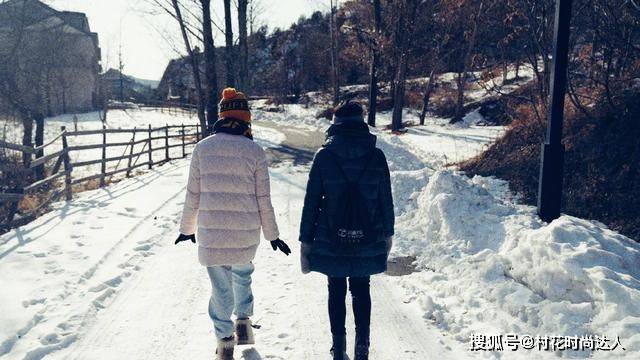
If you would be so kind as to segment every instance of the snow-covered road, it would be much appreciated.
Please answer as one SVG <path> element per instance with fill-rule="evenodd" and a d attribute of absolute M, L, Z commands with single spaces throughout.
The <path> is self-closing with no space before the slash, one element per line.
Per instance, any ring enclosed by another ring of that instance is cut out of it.
<path fill-rule="evenodd" d="M 215 343 L 206 309 L 210 289 L 206 272 L 196 261 L 195 246 L 189 244 L 173 245 L 174 231 L 164 231 L 150 239 L 147 230 L 163 223 L 166 229 L 175 229 L 182 198 L 170 198 L 164 209 L 137 225 L 122 248 L 131 251 L 142 242 L 152 247 L 147 250 L 147 256 L 132 266 L 140 268 L 118 286 L 117 295 L 101 303 L 102 307 L 84 327 L 78 329 L 78 339 L 66 349 L 51 354 L 51 359 L 204 359 L 212 357 Z M 257 268 L 254 278 L 254 291 L 257 300 L 255 322 L 262 327 L 256 331 L 257 343 L 255 347 L 238 348 L 239 359 L 327 359 L 330 337 L 326 311 L 326 284 L 323 275 L 302 275 L 299 270 L 298 259 L 297 229 L 303 197 L 304 169 L 279 167 L 273 171 L 274 204 L 278 212 L 284 238 L 289 240 L 295 254 L 289 257 L 273 252 L 266 242 L 261 246 L 255 262 Z M 442 337 L 436 329 L 426 325 L 418 309 L 403 303 L 391 279 L 381 275 L 373 281 L 374 322 L 372 359 L 418 359 L 425 355 L 447 359 L 448 349 L 438 340 Z M 167 172 L 158 182 L 173 181 L 181 188 L 180 180 L 185 169 L 182 163 Z M 138 195 L 156 196 L 153 183 L 140 191 Z M 128 257 L 123 253 L 120 262 Z"/>
<path fill-rule="evenodd" d="M 175 161 L 139 176 L 105 188 L 80 194 L 73 202 L 56 204 L 54 210 L 24 227 L 0 237 L 0 272 L 3 278 L 0 359 L 204 359 L 213 357 L 215 341 L 207 311 L 210 287 L 205 269 L 197 263 L 195 246 L 190 243 L 174 245 L 184 194 L 188 164 L 188 159 Z M 298 228 L 310 158 L 322 139 L 322 134 L 264 122 L 257 139 L 262 146 L 271 147 L 273 200 L 283 238 L 292 246 L 293 254 L 289 257 L 274 252 L 266 242 L 261 246 L 255 261 L 254 289 L 256 301 L 257 346 L 238 349 L 239 359 L 326 359 L 331 344 L 326 306 L 326 278 L 318 274 L 302 275 L 299 269 Z M 372 279 L 373 310 L 372 359 L 414 360 L 429 357 L 460 359 L 468 354 L 464 345 L 447 337 L 428 320 L 417 302 L 409 302 L 395 278 L 382 275 Z"/>
<path fill-rule="evenodd" d="M 22 312 L 33 309 L 33 325 L 21 330 L 21 337 L 3 345 L 3 358 L 10 359 L 119 359 L 204 359 L 212 357 L 215 342 L 206 310 L 210 290 L 205 270 L 197 262 L 194 244 L 173 245 L 180 214 L 188 162 L 182 159 L 136 179 L 127 180 L 110 188 L 88 193 L 72 203 L 36 221 L 33 231 L 42 231 L 42 238 L 27 244 L 13 243 L 13 238 L 3 245 L 3 254 L 19 251 L 21 256 L 31 256 L 48 269 L 55 269 L 46 281 L 51 287 L 38 289 L 10 284 L 27 296 L 43 291 L 42 297 L 36 297 Z M 302 275 L 299 270 L 297 234 L 307 169 L 303 166 L 295 167 L 288 165 L 272 169 L 274 203 L 284 238 L 292 245 L 294 254 L 289 257 L 273 252 L 266 241 L 257 254 L 254 287 L 256 299 L 257 346 L 238 349 L 242 359 L 323 359 L 327 357 L 330 340 L 326 303 L 326 279 L 318 274 Z M 411 304 L 404 304 L 401 292 L 391 277 L 379 276 L 373 280 L 373 358 L 415 360 L 427 355 L 440 358 L 460 358 L 461 344 L 445 346 L 438 330 L 425 322 L 419 309 Z M 82 243 L 103 241 L 106 245 L 87 244 L 93 248 L 89 254 L 76 250 Z M 53 283 L 51 277 L 60 277 L 61 283 Z M 66 217 L 54 216 L 59 211 L 65 211 Z"/>
<path fill-rule="evenodd" d="M 500 127 L 451 126 L 433 118 L 428 125 L 410 128 L 408 134 L 396 137 L 379 128 L 373 130 L 391 166 L 397 227 L 393 256 L 415 259 L 419 271 L 400 277 L 380 275 L 373 278 L 372 360 L 468 359 L 552 359 L 560 355 L 575 358 L 638 358 L 640 310 L 640 246 L 632 240 L 611 231 L 599 223 L 564 216 L 550 224 L 541 223 L 533 208 L 518 204 L 505 181 L 489 178 L 468 178 L 452 170 L 443 170 L 446 164 L 474 156 L 503 131 Z M 212 359 L 215 341 L 206 311 L 210 289 L 206 272 L 196 261 L 196 247 L 190 243 L 174 246 L 184 195 L 188 159 L 175 161 L 105 188 L 78 194 L 73 201 L 57 203 L 51 211 L 31 223 L 0 236 L 0 359 Z M 260 248 L 255 263 L 254 288 L 256 299 L 257 346 L 238 349 L 238 359 L 327 359 L 330 339 L 326 302 L 326 279 L 319 274 L 301 275 L 298 263 L 298 226 L 310 159 L 322 140 L 327 121 L 313 117 L 316 109 L 290 105 L 283 112 L 271 113 L 255 109 L 257 142 L 269 150 L 274 204 L 283 239 L 287 240 L 295 253 L 289 257 L 273 252 L 266 241 Z M 627 350 L 608 352 L 496 351 L 468 352 L 470 334 L 492 334 L 576 335 L 602 333 L 610 337 L 619 336 Z M 381 120 L 389 119 L 389 113 L 382 113 Z"/>

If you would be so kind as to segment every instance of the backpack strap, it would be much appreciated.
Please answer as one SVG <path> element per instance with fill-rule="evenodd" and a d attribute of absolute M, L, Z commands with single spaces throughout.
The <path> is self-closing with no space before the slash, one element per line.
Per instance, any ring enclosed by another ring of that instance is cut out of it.
<path fill-rule="evenodd" d="M 356 181 L 350 181 L 349 178 L 344 170 L 340 164 L 336 156 L 329 150 L 327 151 L 335 163 L 343 177 L 347 182 L 348 183 L 358 183 L 368 168 L 369 164 L 374 156 L 375 152 L 375 148 L 367 154 L 364 167 L 361 171 L 360 173 L 355 180 Z"/>

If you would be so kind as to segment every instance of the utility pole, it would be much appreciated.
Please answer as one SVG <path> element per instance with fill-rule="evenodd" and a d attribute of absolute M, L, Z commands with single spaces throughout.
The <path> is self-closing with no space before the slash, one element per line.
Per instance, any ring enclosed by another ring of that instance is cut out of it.
<path fill-rule="evenodd" d="M 122 55 L 122 45 L 120 42 L 119 49 L 118 57 L 119 65 L 118 67 L 119 71 L 119 93 L 120 101 L 124 103 L 124 74 L 123 76 L 124 65 Z"/>
<path fill-rule="evenodd" d="M 556 4 L 553 59 L 553 63 L 551 71 L 550 99 L 546 140 L 542 146 L 538 202 L 538 213 L 542 220 L 549 222 L 559 217 L 561 212 L 563 180 L 564 156 L 565 149 L 562 143 L 563 118 L 564 114 L 564 101 L 566 90 L 568 57 L 572 0 L 557 0 Z"/>

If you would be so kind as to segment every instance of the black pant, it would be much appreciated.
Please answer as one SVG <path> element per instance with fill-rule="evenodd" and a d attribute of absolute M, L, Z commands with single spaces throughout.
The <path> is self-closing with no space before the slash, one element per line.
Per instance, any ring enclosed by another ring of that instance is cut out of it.
<path fill-rule="evenodd" d="M 368 334 L 370 329 L 371 307 L 370 284 L 370 277 L 349 277 L 349 289 L 351 293 L 353 310 L 356 328 L 356 332 L 360 334 Z M 347 278 L 335 278 L 329 277 L 328 282 L 329 298 L 328 303 L 331 331 L 333 335 L 342 335 L 346 333 L 345 323 L 346 311 L 345 299 L 347 290 Z"/>

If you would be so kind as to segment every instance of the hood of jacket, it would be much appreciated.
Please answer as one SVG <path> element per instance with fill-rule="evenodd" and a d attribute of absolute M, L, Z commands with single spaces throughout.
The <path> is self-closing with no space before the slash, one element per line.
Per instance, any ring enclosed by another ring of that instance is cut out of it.
<path fill-rule="evenodd" d="M 332 124 L 327 131 L 327 137 L 323 147 L 340 157 L 350 159 L 360 158 L 374 149 L 376 144 L 377 137 L 370 133 L 367 123 L 362 122 L 354 123 Z"/>

